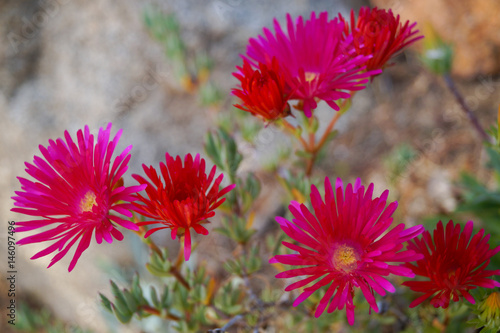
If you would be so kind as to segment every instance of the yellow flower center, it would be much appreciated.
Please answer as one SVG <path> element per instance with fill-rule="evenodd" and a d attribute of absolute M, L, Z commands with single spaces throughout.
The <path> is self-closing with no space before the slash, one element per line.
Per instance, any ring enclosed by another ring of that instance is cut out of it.
<path fill-rule="evenodd" d="M 93 206 L 97 204 L 96 201 L 96 196 L 93 192 L 89 190 L 82 199 L 80 203 L 80 209 L 82 213 L 92 211 Z"/>
<path fill-rule="evenodd" d="M 308 83 L 310 83 L 317 77 L 317 73 L 311 72 L 305 72 L 305 78 Z"/>
<path fill-rule="evenodd" d="M 357 251 L 352 247 L 344 244 L 337 247 L 334 252 L 332 260 L 334 267 L 338 270 L 342 270 L 346 272 L 350 272 L 357 268 L 357 262 L 359 259 L 357 255 Z"/>

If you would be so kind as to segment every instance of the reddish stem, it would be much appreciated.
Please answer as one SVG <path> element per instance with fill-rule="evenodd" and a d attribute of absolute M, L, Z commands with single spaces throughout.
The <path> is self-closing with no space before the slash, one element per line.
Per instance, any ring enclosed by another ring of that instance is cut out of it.
<path fill-rule="evenodd" d="M 284 125 L 285 129 L 289 130 L 289 132 L 291 132 L 295 137 L 295 133 L 297 129 L 297 128 L 292 125 L 287 121 L 284 119 L 282 119 L 282 124 Z M 298 138 L 304 148 L 305 149 L 307 150 L 309 148 L 307 143 L 306 142 L 302 137 L 303 136 L 298 136 Z"/>
<path fill-rule="evenodd" d="M 463 96 L 457 88 L 452 78 L 448 75 L 444 75 L 443 77 L 446 84 L 448 88 L 452 93 L 473 126 L 481 138 L 485 141 L 491 143 L 492 141 L 490 136 L 486 132 L 475 115 L 472 111 L 468 106 L 463 97 Z"/>
<path fill-rule="evenodd" d="M 156 309 L 149 306 L 141 306 L 141 310 L 150 314 L 163 318 L 175 321 L 180 321 L 181 319 L 181 318 L 168 312 L 164 315 L 166 316 L 162 316 L 160 311 Z"/>
<path fill-rule="evenodd" d="M 183 254 L 182 251 L 182 245 L 179 250 L 178 257 L 174 265 L 170 266 L 169 273 L 173 275 L 186 289 L 190 290 L 191 288 L 189 284 L 179 271 L 178 269 L 182 263 Z M 162 251 L 160 249 L 151 238 L 152 237 L 144 238 L 146 230 L 142 225 L 138 231 L 133 231 L 138 234 L 145 244 L 147 244 L 150 249 L 158 255 L 164 260 L 168 259 L 163 257 Z"/>
<path fill-rule="evenodd" d="M 169 273 L 171 273 L 177 280 L 180 283 L 188 290 L 192 289 L 187 281 L 178 270 L 175 266 L 171 266 Z"/>
<path fill-rule="evenodd" d="M 339 111 L 336 111 L 334 116 L 331 120 L 317 144 L 315 142 L 315 134 L 311 132 L 309 138 L 310 143 L 306 150 L 308 152 L 312 155 L 307 162 L 306 171 L 306 176 L 310 176 L 312 173 L 313 167 L 317 157 L 317 154 L 327 141 L 328 137 L 336 123 L 340 117 L 344 112 L 346 107 L 356 92 L 351 92 L 351 98 L 343 101 Z M 309 119 L 310 123 L 312 122 L 312 118 Z"/>

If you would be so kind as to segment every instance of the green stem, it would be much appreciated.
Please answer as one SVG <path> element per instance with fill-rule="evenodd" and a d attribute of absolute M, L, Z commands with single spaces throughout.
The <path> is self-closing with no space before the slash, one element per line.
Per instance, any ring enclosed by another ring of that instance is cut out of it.
<path fill-rule="evenodd" d="M 179 254 L 175 264 L 170 267 L 169 272 L 171 274 L 188 290 L 192 289 L 187 281 L 182 275 L 178 269 L 182 262 L 182 245 L 179 250 Z M 150 250 L 154 252 L 164 260 L 168 260 L 168 258 L 163 258 L 162 252 L 152 239 L 151 237 L 145 238 L 144 236 L 147 231 L 145 227 L 141 226 L 138 231 L 134 232 L 139 235 L 143 242 L 148 246 Z"/>

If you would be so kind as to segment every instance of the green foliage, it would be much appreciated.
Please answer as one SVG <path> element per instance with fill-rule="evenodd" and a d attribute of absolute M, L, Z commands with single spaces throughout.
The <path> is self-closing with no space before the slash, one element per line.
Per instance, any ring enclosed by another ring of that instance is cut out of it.
<path fill-rule="evenodd" d="M 200 85 L 199 95 L 200 99 L 200 104 L 203 106 L 217 106 L 222 99 L 223 97 L 222 93 L 218 87 L 212 82 L 210 81 L 206 81 L 206 82 Z"/>
<path fill-rule="evenodd" d="M 253 203 L 258 196 L 260 192 L 261 188 L 260 182 L 255 175 L 251 174 L 247 174 L 246 179 L 238 178 L 237 181 L 237 186 L 235 190 L 239 192 L 239 196 L 241 199 L 241 206 L 242 212 L 247 212 L 251 207 Z"/>
<path fill-rule="evenodd" d="M 172 68 L 177 81 L 189 92 L 199 89 L 198 97 L 202 106 L 215 106 L 219 104 L 223 98 L 219 89 L 214 83 L 209 80 L 211 70 L 213 69 L 214 62 L 205 51 L 197 51 L 193 57 L 187 49 L 182 37 L 179 22 L 174 14 L 165 14 L 156 9 L 149 8 L 144 13 L 144 22 L 150 33 L 157 41 L 161 43 L 164 49 L 166 57 L 172 62 Z"/>
<path fill-rule="evenodd" d="M 229 217 L 222 217 L 222 227 L 215 228 L 214 230 L 240 244 L 246 244 L 257 230 L 251 228 L 251 222 L 248 222 L 254 217 L 250 216 L 248 220 L 242 217 L 235 216 L 231 218 Z"/>
<path fill-rule="evenodd" d="M 150 261 L 146 265 L 146 267 L 151 274 L 159 277 L 172 276 L 170 271 L 172 266 L 170 261 L 165 259 L 169 258 L 168 257 L 168 249 L 164 247 L 161 251 L 161 255 L 158 253 L 153 251 L 150 257 Z"/>
<path fill-rule="evenodd" d="M 389 181 L 394 184 L 398 178 L 402 177 L 404 173 L 408 170 L 408 168 L 414 161 L 418 157 L 418 153 L 413 149 L 413 147 L 405 143 L 403 143 L 395 148 L 390 155 L 386 158 L 385 163 L 386 169 L 389 176 Z"/>
<path fill-rule="evenodd" d="M 445 44 L 443 43 L 432 48 L 426 49 L 424 53 L 421 58 L 423 62 L 427 67 L 431 71 L 436 74 L 446 74 L 450 72 L 453 61 L 453 50 L 450 44 Z"/>
<path fill-rule="evenodd" d="M 276 153 L 268 160 L 263 163 L 263 170 L 268 172 L 271 173 L 275 173 L 279 172 L 288 161 L 289 160 L 289 156 L 292 155 L 292 150 L 290 147 L 286 146 L 281 146 L 283 147 L 278 147 Z"/>
<path fill-rule="evenodd" d="M 331 130 L 326 137 L 325 143 L 322 145 L 317 154 L 316 160 L 319 163 L 328 156 L 328 149 L 325 149 L 328 147 L 328 143 L 334 139 L 335 138 L 336 138 L 339 133 L 338 130 Z"/>
<path fill-rule="evenodd" d="M 451 70 L 453 62 L 453 49 L 451 44 L 445 43 L 437 33 L 432 27 L 427 27 L 426 37 L 423 41 L 424 45 L 424 51 L 421 57 L 422 61 L 430 71 L 438 75 L 442 75 L 449 74 Z"/>
<path fill-rule="evenodd" d="M 180 26 L 175 15 L 171 14 L 164 14 L 157 10 L 149 9 L 144 12 L 144 21 L 152 36 L 157 40 L 162 43 L 166 56 L 174 62 L 175 75 L 179 81 L 183 78 L 189 76 L 189 70 L 185 61 L 186 55 L 186 48 L 180 34 Z"/>
<path fill-rule="evenodd" d="M 197 331 L 202 327 L 210 326 L 210 323 L 206 320 L 205 315 L 209 282 L 205 271 L 202 269 L 195 273 L 186 270 L 186 278 L 189 284 L 193 288 L 188 289 L 184 286 L 176 281 L 164 285 L 161 296 L 155 287 L 151 286 L 149 290 L 149 297 L 144 296 L 138 275 L 135 276 L 130 287 L 121 289 L 111 280 L 111 291 L 114 297 L 112 301 L 100 293 L 102 306 L 115 315 L 118 320 L 123 323 L 128 323 L 134 315 L 139 319 L 145 318 L 154 315 L 166 320 L 171 321 L 174 328 L 181 332 L 190 332 Z"/>
<path fill-rule="evenodd" d="M 20 302 L 17 309 L 15 325 L 10 326 L 16 331 L 30 333 L 91 333 L 92 331 L 80 328 L 74 325 L 70 325 L 54 318 L 51 312 L 45 308 L 39 309 L 30 307 L 26 302 Z"/>
<path fill-rule="evenodd" d="M 255 244 L 251 249 L 249 255 L 245 257 L 241 256 L 235 259 L 230 259 L 224 263 L 224 267 L 229 273 L 234 274 L 239 276 L 250 275 L 260 270 L 262 265 L 262 261 L 259 255 L 259 249 Z"/>
<path fill-rule="evenodd" d="M 289 251 L 291 254 L 291 250 L 283 246 L 281 246 L 282 241 L 286 239 L 287 235 L 283 233 L 278 236 L 278 238 L 277 239 L 275 235 L 267 235 L 265 239 L 266 244 L 268 249 L 271 249 L 271 253 L 273 256 L 279 254 L 285 254 L 279 251 Z"/>
<path fill-rule="evenodd" d="M 244 215 L 250 208 L 252 204 L 259 194 L 261 189 L 260 182 L 254 174 L 247 174 L 245 178 L 237 177 L 237 170 L 244 156 L 239 151 L 235 140 L 227 131 L 219 127 L 215 132 L 208 132 L 205 142 L 205 151 L 209 157 L 214 163 L 225 175 L 229 176 L 231 183 L 236 184 L 236 188 L 226 195 L 227 201 L 225 207 L 233 207 L 237 210 L 239 215 Z"/>
<path fill-rule="evenodd" d="M 235 108 L 234 112 L 240 117 L 236 116 L 241 133 L 242 138 L 246 141 L 250 143 L 254 142 L 258 134 L 262 130 L 262 126 L 261 122 L 257 122 L 254 117 L 250 116 L 248 113 L 236 108 Z"/>
<path fill-rule="evenodd" d="M 307 133 L 316 133 L 319 127 L 319 122 L 318 118 L 314 115 L 310 118 L 308 118 L 303 112 L 299 112 L 299 119 L 304 129 Z"/>
<path fill-rule="evenodd" d="M 288 170 L 282 169 L 277 176 L 277 179 L 285 190 L 287 191 L 288 196 L 286 201 L 294 200 L 304 204 L 307 200 L 311 186 L 314 182 L 310 178 L 306 177 L 302 171 L 297 174 L 293 174 Z M 319 189 L 321 192 L 321 187 Z"/>
<path fill-rule="evenodd" d="M 242 282 L 234 279 L 232 279 L 230 283 L 225 284 L 217 294 L 214 300 L 214 305 L 221 310 L 226 313 L 230 315 L 235 315 L 242 312 L 244 308 L 243 301 L 246 295 L 243 284 Z"/>
<path fill-rule="evenodd" d="M 144 291 L 139 276 L 136 274 L 128 287 L 120 288 L 114 281 L 110 281 L 112 298 L 100 294 L 102 307 L 111 313 L 122 323 L 129 323 L 134 317 L 140 320 L 151 316 L 155 316 L 169 322 L 170 326 L 180 332 L 200 332 L 216 327 L 221 317 L 227 318 L 234 314 L 247 310 L 251 303 L 245 296 L 245 287 L 242 279 L 235 276 L 226 280 L 221 286 L 217 287 L 215 279 L 208 273 L 203 265 L 194 270 L 188 269 L 185 264 L 178 268 L 168 257 L 168 252 L 164 249 L 161 254 L 154 251 L 150 254 L 150 259 L 147 265 L 149 272 L 159 279 L 154 285 L 150 285 L 148 290 Z M 253 246 L 246 257 L 241 257 L 226 263 L 233 274 L 246 277 L 260 270 L 262 264 L 258 247 Z M 183 276 L 185 282 L 181 283 L 178 276 Z M 157 284 L 163 286 L 158 289 Z"/>
<path fill-rule="evenodd" d="M 185 51 L 185 46 L 180 37 L 180 27 L 176 17 L 174 14 L 164 14 L 157 10 L 154 10 L 150 8 L 144 12 L 144 23 L 154 37 L 158 40 L 165 41 L 166 52 L 168 57 L 171 58 L 179 57 L 183 55 Z"/>
<path fill-rule="evenodd" d="M 136 312 L 140 316 L 148 316 L 147 312 L 144 312 L 144 309 L 152 307 L 143 295 L 143 292 L 139 282 L 139 277 L 137 274 L 134 278 L 130 289 L 120 289 L 114 281 L 110 280 L 111 290 L 114 297 L 114 302 L 112 302 L 104 295 L 100 294 L 101 302 L 105 309 L 115 314 L 118 320 L 123 323 L 128 323 Z"/>
<path fill-rule="evenodd" d="M 233 137 L 227 132 L 221 128 L 220 128 L 214 132 L 209 132 L 206 137 L 205 144 L 205 151 L 209 157 L 219 169 L 229 175 L 231 182 L 235 183 L 236 176 L 236 172 L 243 157 L 238 151 L 236 143 Z"/>

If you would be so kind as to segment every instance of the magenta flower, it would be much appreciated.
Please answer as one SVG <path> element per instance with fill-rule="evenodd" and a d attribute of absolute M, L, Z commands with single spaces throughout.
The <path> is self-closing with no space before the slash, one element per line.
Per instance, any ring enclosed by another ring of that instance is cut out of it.
<path fill-rule="evenodd" d="M 27 173 L 35 179 L 35 182 L 18 176 L 22 191 L 14 192 L 18 195 L 13 197 L 15 207 L 12 211 L 35 217 L 31 220 L 16 222 L 16 232 L 22 232 L 41 229 L 37 234 L 25 237 L 16 242 L 21 245 L 49 241 L 54 241 L 51 245 L 34 255 L 31 259 L 36 259 L 58 251 L 51 260 L 48 268 L 63 258 L 74 244 L 79 242 L 69 267 L 69 272 L 73 269 L 83 252 L 88 248 L 94 231 L 96 240 L 99 245 L 103 240 L 112 243 L 113 239 L 122 240 L 123 234 L 116 228 L 116 224 L 131 230 L 139 230 L 135 224 L 118 216 L 112 215 L 111 211 L 131 217 L 132 201 L 136 200 L 132 195 L 143 189 L 145 185 L 125 187 L 121 178 L 126 171 L 132 146 L 127 147 L 119 156 L 112 160 L 112 156 L 121 134 L 121 129 L 110 143 L 111 122 L 104 131 L 101 127 L 95 145 L 94 136 L 90 134 L 88 126 L 77 132 L 77 143 L 74 142 L 69 133 L 65 131 L 64 139 L 50 140 L 47 148 L 40 144 L 39 148 L 43 157 L 35 156 L 33 164 L 25 163 Z M 50 229 L 44 228 L 51 225 Z"/>
<path fill-rule="evenodd" d="M 303 19 L 300 15 L 295 22 L 287 14 L 287 33 L 284 32 L 275 18 L 274 23 L 275 35 L 268 28 L 263 28 L 264 36 L 250 39 L 246 55 L 242 57 L 247 60 L 257 69 L 260 62 L 270 67 L 274 56 L 283 70 L 286 83 L 293 92 L 289 99 L 299 99 L 304 101 L 303 109 L 306 116 L 311 117 L 313 109 L 317 108 L 317 99 L 325 100 L 332 109 L 339 110 L 336 100 L 350 97 L 349 91 L 363 90 L 370 76 L 380 73 L 380 70 L 363 72 L 365 62 L 369 57 L 355 54 L 351 39 L 343 37 L 344 23 L 337 19 L 329 20 L 326 12 L 321 13 L 318 18 L 312 11 L 311 18 L 304 23 Z"/>
<path fill-rule="evenodd" d="M 345 190 L 339 178 L 334 193 L 330 181 L 325 178 L 325 201 L 323 201 L 316 187 L 312 186 L 310 195 L 313 213 L 305 205 L 292 201 L 289 208 L 294 217 L 291 222 L 281 217 L 275 217 L 282 230 L 299 245 L 285 241 L 282 244 L 297 253 L 276 256 L 271 259 L 271 263 L 280 263 L 300 267 L 276 274 L 276 278 L 295 278 L 301 276 L 305 277 L 287 286 L 285 290 L 289 291 L 305 287 L 292 305 L 297 306 L 320 288 L 327 288 L 316 309 L 315 316 L 319 317 L 328 306 L 328 313 L 345 308 L 349 325 L 354 324 L 354 312 L 353 297 L 355 288 L 359 288 L 373 310 L 378 312 L 378 308 L 374 295 L 374 291 L 383 296 L 387 292 L 395 292 L 395 287 L 385 278 L 391 274 L 409 277 L 415 277 L 411 269 L 394 263 L 404 263 L 420 259 L 422 255 L 412 250 L 405 250 L 403 243 L 423 233 L 424 228 L 420 225 L 406 229 L 402 223 L 390 229 L 393 220 L 391 216 L 397 207 L 397 202 L 392 202 L 386 207 L 388 193 L 387 189 L 380 197 L 373 198 L 373 183 L 365 190 L 358 179 L 355 185 L 348 184 Z"/>

